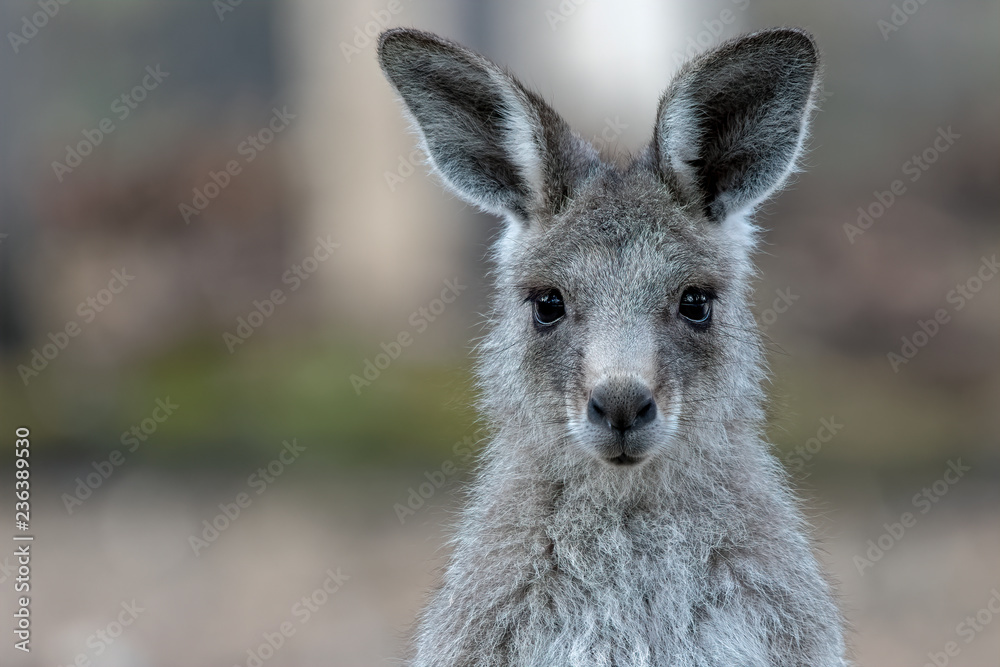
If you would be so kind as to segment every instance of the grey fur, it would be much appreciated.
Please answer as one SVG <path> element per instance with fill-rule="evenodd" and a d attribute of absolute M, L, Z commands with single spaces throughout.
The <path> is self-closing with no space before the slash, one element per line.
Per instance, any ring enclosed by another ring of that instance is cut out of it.
<path fill-rule="evenodd" d="M 754 234 L 747 217 L 754 206 L 783 183 L 800 152 L 817 78 L 818 55 L 809 35 L 797 30 L 769 30 L 734 39 L 687 65 L 663 97 L 651 146 L 626 164 L 606 163 L 543 102 L 493 63 L 452 42 L 415 30 L 393 29 L 380 36 L 379 62 L 410 112 L 431 161 L 447 186 L 467 200 L 509 220 L 495 251 L 497 285 L 489 331 L 479 347 L 480 407 L 493 428 L 441 582 L 418 622 L 414 667 L 708 667 L 846 666 L 841 617 L 810 548 L 805 525 L 782 470 L 762 438 L 764 357 L 750 307 Z M 658 410 L 655 421 L 619 436 L 587 421 L 588 399 L 600 381 L 650 387 Z M 714 295 L 711 324 L 698 328 L 678 315 L 678 300 L 689 285 Z M 533 321 L 532 298 L 552 287 L 562 292 L 566 314 L 556 325 L 542 328 Z M 608 451 L 634 454 L 633 465 L 616 465 Z"/>

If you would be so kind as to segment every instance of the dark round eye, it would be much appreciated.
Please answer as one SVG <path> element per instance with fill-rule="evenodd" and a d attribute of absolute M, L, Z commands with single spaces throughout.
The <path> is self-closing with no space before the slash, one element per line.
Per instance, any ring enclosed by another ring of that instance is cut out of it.
<path fill-rule="evenodd" d="M 708 292 L 702 289 L 693 287 L 689 287 L 683 293 L 680 300 L 678 311 L 681 316 L 691 322 L 697 324 L 707 324 L 711 317 L 712 303 L 712 297 Z"/>
<path fill-rule="evenodd" d="M 560 320 L 565 314 L 565 305 L 559 291 L 555 289 L 551 289 L 541 293 L 533 298 L 534 317 L 537 324 L 541 326 L 551 326 Z"/>

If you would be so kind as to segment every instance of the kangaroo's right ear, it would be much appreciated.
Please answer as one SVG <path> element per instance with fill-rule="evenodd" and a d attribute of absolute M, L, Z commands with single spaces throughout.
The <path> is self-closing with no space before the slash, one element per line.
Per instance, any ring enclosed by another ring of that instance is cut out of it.
<path fill-rule="evenodd" d="M 539 98 L 496 65 L 468 49 L 426 32 L 409 29 L 391 29 L 379 36 L 378 59 L 385 74 L 402 99 L 415 122 L 431 164 L 449 188 L 467 202 L 525 226 L 541 212 L 556 213 L 584 172 L 598 159 L 595 149 L 570 131 L 566 123 Z"/>

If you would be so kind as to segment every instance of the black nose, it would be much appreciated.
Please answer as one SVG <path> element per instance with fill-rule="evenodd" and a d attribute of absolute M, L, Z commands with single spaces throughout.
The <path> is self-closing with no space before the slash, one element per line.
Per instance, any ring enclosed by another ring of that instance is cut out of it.
<path fill-rule="evenodd" d="M 622 434 L 629 430 L 638 429 L 654 420 L 656 416 L 656 405 L 651 392 L 645 385 L 634 381 L 605 381 L 598 384 L 593 390 L 588 405 L 588 418 L 592 423 Z"/>

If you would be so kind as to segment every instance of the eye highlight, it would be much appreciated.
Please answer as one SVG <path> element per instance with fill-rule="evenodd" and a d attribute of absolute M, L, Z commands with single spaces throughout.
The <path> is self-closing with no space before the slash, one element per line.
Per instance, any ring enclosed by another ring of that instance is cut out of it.
<path fill-rule="evenodd" d="M 678 307 L 679 315 L 693 324 L 705 326 L 709 323 L 711 318 L 713 297 L 711 293 L 704 289 L 696 287 L 688 287 L 683 291 Z"/>
<path fill-rule="evenodd" d="M 555 288 L 542 291 L 530 298 L 533 304 L 534 319 L 536 324 L 541 327 L 549 327 L 555 324 L 565 316 L 565 305 L 561 293 Z"/>

